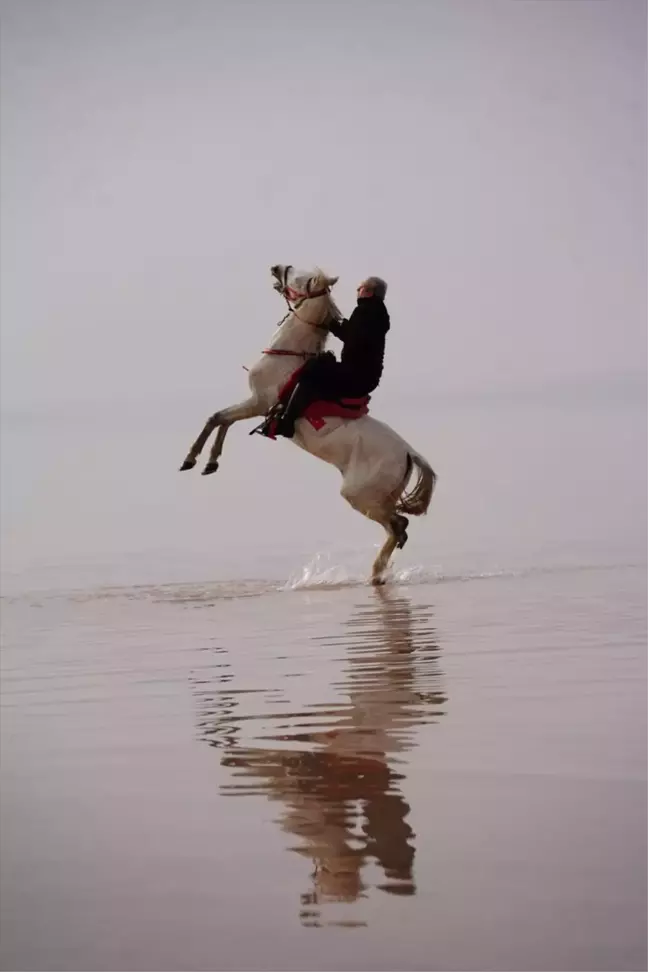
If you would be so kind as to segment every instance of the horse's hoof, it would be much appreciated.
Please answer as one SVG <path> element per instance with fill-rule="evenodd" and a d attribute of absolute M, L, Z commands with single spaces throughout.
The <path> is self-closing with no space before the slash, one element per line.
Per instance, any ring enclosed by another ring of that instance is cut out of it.
<path fill-rule="evenodd" d="M 184 471 L 191 470 L 196 464 L 196 459 L 186 459 L 181 466 L 179 471 Z"/>
<path fill-rule="evenodd" d="M 204 476 L 209 475 L 217 471 L 219 467 L 218 461 L 209 461 L 203 470 L 202 475 Z"/>

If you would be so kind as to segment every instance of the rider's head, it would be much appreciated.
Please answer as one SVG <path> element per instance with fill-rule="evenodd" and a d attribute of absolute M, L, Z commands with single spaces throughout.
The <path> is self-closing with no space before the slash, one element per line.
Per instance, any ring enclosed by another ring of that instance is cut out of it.
<path fill-rule="evenodd" d="M 358 298 L 369 297 L 376 297 L 384 301 L 387 291 L 387 283 L 381 278 L 375 276 L 371 276 L 362 282 L 357 289 Z"/>

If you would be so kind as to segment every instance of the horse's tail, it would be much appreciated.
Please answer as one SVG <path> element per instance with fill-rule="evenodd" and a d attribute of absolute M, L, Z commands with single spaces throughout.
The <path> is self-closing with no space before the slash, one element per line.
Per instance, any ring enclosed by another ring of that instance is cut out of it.
<path fill-rule="evenodd" d="M 424 515 L 427 511 L 435 488 L 437 478 L 435 473 L 425 459 L 417 453 L 412 451 L 408 456 L 408 465 L 402 491 L 396 505 L 397 512 L 414 516 Z M 409 481 L 414 468 L 416 472 L 416 478 L 413 486 L 407 491 Z"/>

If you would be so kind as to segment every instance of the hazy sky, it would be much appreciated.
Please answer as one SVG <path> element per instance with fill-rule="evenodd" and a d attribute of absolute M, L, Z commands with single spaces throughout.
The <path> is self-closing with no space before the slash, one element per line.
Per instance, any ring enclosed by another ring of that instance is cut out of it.
<path fill-rule="evenodd" d="M 246 391 L 241 364 L 255 359 L 283 310 L 267 273 L 270 263 L 319 264 L 342 277 L 335 296 L 348 313 L 358 279 L 371 272 L 387 277 L 392 320 L 386 381 L 393 390 L 428 386 L 462 392 L 643 371 L 646 357 L 646 4 L 641 0 L 354 0 L 255 0 L 2 0 L 2 212 L 2 393 L 6 404 L 173 399 L 195 393 L 216 408 Z"/>

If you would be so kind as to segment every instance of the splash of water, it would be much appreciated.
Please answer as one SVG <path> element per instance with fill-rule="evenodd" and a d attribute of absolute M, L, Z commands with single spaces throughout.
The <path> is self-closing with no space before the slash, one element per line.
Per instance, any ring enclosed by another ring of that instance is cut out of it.
<path fill-rule="evenodd" d="M 305 566 L 296 571 L 279 590 L 292 591 L 364 586 L 371 582 L 367 573 L 335 561 L 330 553 L 319 552 Z M 400 568 L 392 566 L 385 575 L 385 583 L 403 586 L 413 586 L 431 583 L 463 582 L 503 577 L 517 577 L 521 572 L 516 570 L 495 568 L 491 570 L 472 572 L 448 572 L 438 565 L 433 566 L 413 565 Z"/>
<path fill-rule="evenodd" d="M 367 583 L 368 578 L 356 572 L 352 572 L 348 567 L 332 561 L 331 553 L 317 553 L 307 564 L 291 576 L 284 586 L 283 590 L 296 590 L 353 586 L 357 586 Z"/>
<path fill-rule="evenodd" d="M 365 586 L 370 583 L 370 577 L 367 573 L 334 560 L 332 554 L 319 552 L 305 566 L 296 571 L 281 589 L 287 591 Z M 433 580 L 444 579 L 444 575 L 440 568 L 426 568 L 422 566 L 410 566 L 398 569 L 391 567 L 385 575 L 385 582 L 389 584 L 412 585 L 427 583 Z"/>

